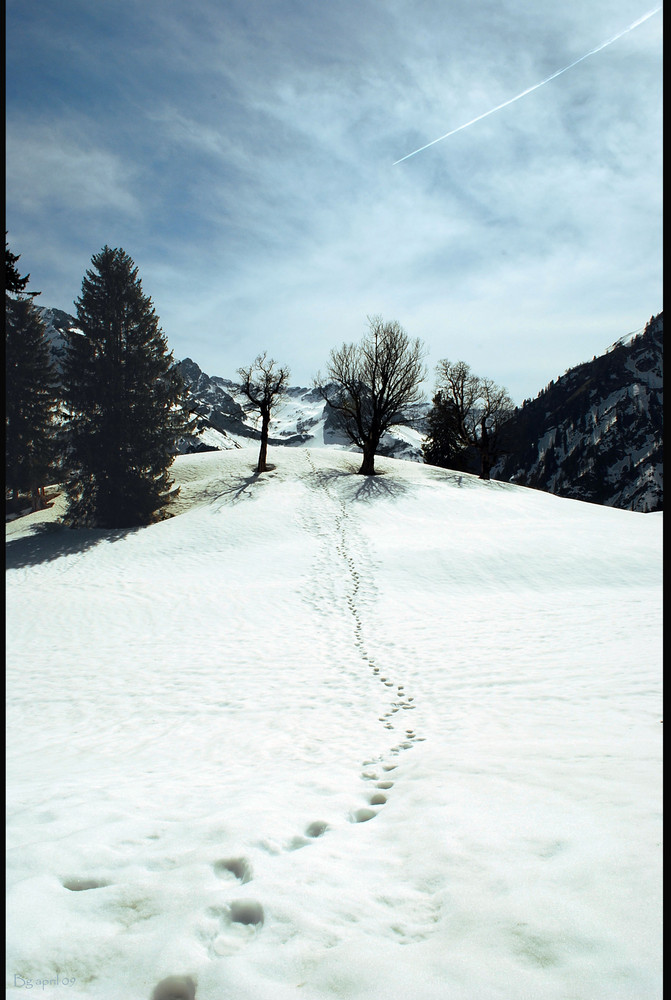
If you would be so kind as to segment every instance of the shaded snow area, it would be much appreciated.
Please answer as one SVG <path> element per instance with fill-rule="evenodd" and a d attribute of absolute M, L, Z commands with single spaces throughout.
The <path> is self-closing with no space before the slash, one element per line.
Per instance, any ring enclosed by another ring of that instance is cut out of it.
<path fill-rule="evenodd" d="M 660 837 L 661 517 L 579 502 L 413 463 L 381 458 L 376 478 L 357 477 L 359 457 L 336 449 L 271 448 L 272 472 L 255 476 L 256 448 L 180 456 L 172 468 L 183 488 L 173 518 L 147 528 L 127 531 L 65 530 L 54 523 L 58 508 L 7 525 L 8 785 L 8 996 L 22 996 L 28 982 L 53 998 L 148 1000 L 165 976 L 191 977 L 197 1000 L 655 1000 L 661 996 Z M 159 989 L 156 997 L 192 996 L 185 979 L 178 992 Z"/>

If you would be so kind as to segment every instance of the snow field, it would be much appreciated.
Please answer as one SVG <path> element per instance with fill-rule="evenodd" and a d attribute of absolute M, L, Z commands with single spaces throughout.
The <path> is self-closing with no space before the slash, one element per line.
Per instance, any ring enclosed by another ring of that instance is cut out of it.
<path fill-rule="evenodd" d="M 8 993 L 15 996 L 27 979 L 74 978 L 69 993 L 99 999 L 148 998 L 163 976 L 192 975 L 198 1000 L 308 998 L 455 1000 L 653 1000 L 660 995 L 660 805 L 661 517 L 602 508 L 410 463 L 380 459 L 378 478 L 357 477 L 357 456 L 335 450 L 270 449 L 275 470 L 254 476 L 255 449 L 179 457 L 173 466 L 181 489 L 173 518 L 150 528 L 125 532 L 47 530 L 56 509 L 8 525 Z"/>

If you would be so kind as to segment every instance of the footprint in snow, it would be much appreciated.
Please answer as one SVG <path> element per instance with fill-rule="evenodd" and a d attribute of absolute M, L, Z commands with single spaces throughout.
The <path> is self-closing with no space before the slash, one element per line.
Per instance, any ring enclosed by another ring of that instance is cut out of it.
<path fill-rule="evenodd" d="M 233 899 L 227 904 L 211 906 L 206 909 L 203 923 L 197 934 L 207 949 L 209 957 L 230 955 L 238 951 L 243 943 L 254 937 L 265 920 L 265 914 L 262 906 L 258 901 L 248 898 Z"/>
<path fill-rule="evenodd" d="M 107 881 L 94 878 L 74 877 L 62 882 L 63 887 L 71 891 L 84 891 L 94 889 L 107 887 L 110 883 Z"/>
<path fill-rule="evenodd" d="M 393 787 L 394 782 L 390 780 L 379 780 L 380 776 L 378 770 L 369 767 L 376 762 L 371 761 L 367 763 L 369 768 L 362 771 L 361 776 L 362 780 L 376 782 L 376 788 L 381 790 L 375 792 L 370 795 L 368 801 L 370 806 L 379 806 L 384 805 L 387 801 L 387 795 L 384 793 Z M 362 807 L 350 813 L 350 822 L 357 823 L 366 822 L 375 817 L 379 810 L 366 807 Z M 385 764 L 380 765 L 384 771 L 389 771 L 395 769 L 397 765 Z"/>
<path fill-rule="evenodd" d="M 361 823 L 369 821 L 377 815 L 376 809 L 365 808 L 360 808 L 354 811 L 350 815 L 350 821 L 354 823 Z"/>
<path fill-rule="evenodd" d="M 305 830 L 305 834 L 309 837 L 314 839 L 322 836 L 329 828 L 327 823 L 323 821 L 312 821 Z"/>
<path fill-rule="evenodd" d="M 152 993 L 152 1000 L 195 1000 L 196 988 L 196 984 L 190 976 L 171 976 L 160 981 L 154 989 Z"/>
<path fill-rule="evenodd" d="M 220 877 L 225 877 L 231 873 L 239 882 L 244 884 L 252 880 L 253 876 L 252 868 L 250 863 L 245 857 L 236 857 L 234 858 L 228 858 L 216 861 L 213 866 L 215 873 Z"/>
<path fill-rule="evenodd" d="M 231 922 L 248 926 L 261 926 L 264 922 L 265 917 L 263 907 L 257 901 L 250 899 L 240 899 L 231 901 L 229 905 L 229 915 Z"/>
<path fill-rule="evenodd" d="M 313 840 L 323 836 L 325 832 L 329 829 L 329 824 L 322 820 L 314 820 L 306 828 L 303 835 L 294 836 L 287 846 L 287 850 L 294 851 L 309 845 Z"/>

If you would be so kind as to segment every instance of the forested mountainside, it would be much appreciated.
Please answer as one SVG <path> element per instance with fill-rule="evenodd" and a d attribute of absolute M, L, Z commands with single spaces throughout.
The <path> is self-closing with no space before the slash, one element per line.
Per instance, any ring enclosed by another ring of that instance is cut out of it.
<path fill-rule="evenodd" d="M 493 477 L 568 497 L 621 508 L 643 511 L 661 510 L 663 505 L 663 312 L 651 318 L 641 334 L 629 338 L 623 337 L 605 354 L 571 369 L 547 386 L 536 398 L 517 409 L 507 428 L 505 454 L 492 471 Z"/>

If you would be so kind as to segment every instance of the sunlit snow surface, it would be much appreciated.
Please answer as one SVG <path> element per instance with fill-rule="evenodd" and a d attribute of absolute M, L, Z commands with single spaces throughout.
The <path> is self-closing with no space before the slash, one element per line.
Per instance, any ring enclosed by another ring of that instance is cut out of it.
<path fill-rule="evenodd" d="M 56 510 L 14 521 L 7 527 L 8 783 L 8 995 L 24 995 L 27 982 L 52 997 L 147 1000 L 162 977 L 190 974 L 197 983 L 196 1000 L 351 1000 L 655 1000 L 661 995 L 660 840 L 661 517 L 601 507 L 420 465 L 381 459 L 377 478 L 357 477 L 358 456 L 335 450 L 274 449 L 269 453 L 275 469 L 257 478 L 255 449 L 179 457 L 172 468 L 182 488 L 175 518 L 137 531 L 67 531 L 54 525 Z"/>

